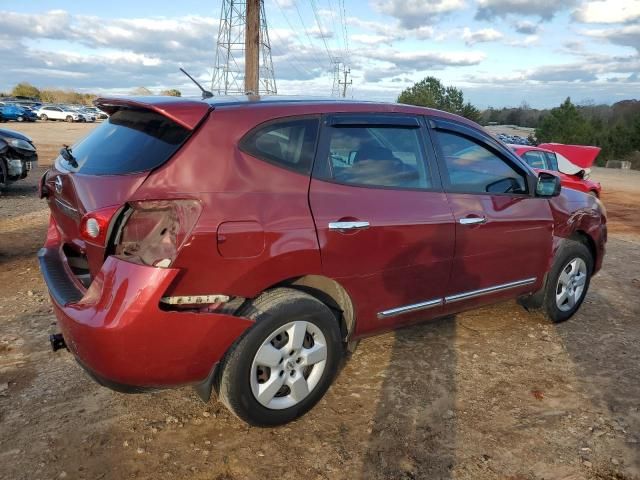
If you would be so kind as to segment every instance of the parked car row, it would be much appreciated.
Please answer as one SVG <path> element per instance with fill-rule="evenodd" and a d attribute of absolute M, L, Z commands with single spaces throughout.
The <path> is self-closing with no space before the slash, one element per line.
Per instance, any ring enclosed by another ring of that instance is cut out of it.
<path fill-rule="evenodd" d="M 33 122 L 39 119 L 43 121 L 56 120 L 70 122 L 94 122 L 99 119 L 104 119 L 109 118 L 107 114 L 97 108 L 81 105 L 47 104 L 23 104 L 15 102 L 0 102 L 0 122 L 13 121 L 22 122 L 29 121 Z"/>
<path fill-rule="evenodd" d="M 518 135 L 509 135 L 502 133 L 496 135 L 498 139 L 507 144 L 526 145 L 531 145 L 531 142 L 526 138 L 522 137 Z"/>
<path fill-rule="evenodd" d="M 72 105 L 53 105 L 42 105 L 36 112 L 36 114 L 40 120 L 45 121 L 54 120 L 70 122 L 94 122 L 98 119 L 108 118 L 106 114 L 95 107 L 91 107 Z"/>

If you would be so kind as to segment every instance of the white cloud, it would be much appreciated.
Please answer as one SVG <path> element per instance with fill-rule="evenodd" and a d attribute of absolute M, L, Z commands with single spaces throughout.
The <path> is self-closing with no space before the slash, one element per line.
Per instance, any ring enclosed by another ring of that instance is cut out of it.
<path fill-rule="evenodd" d="M 503 34 L 495 29 L 491 28 L 484 29 L 472 32 L 469 28 L 465 27 L 463 33 L 462 37 L 466 44 L 469 46 L 473 45 L 477 43 L 481 43 L 495 41 L 503 38 Z"/>
<path fill-rule="evenodd" d="M 586 35 L 595 38 L 605 39 L 615 44 L 634 48 L 640 53 L 640 24 L 636 25 L 632 25 L 621 27 L 606 29 L 600 29 L 588 30 L 583 33 Z"/>
<path fill-rule="evenodd" d="M 464 0 L 373 0 L 374 7 L 380 12 L 394 17 L 399 20 L 402 27 L 409 29 L 415 29 L 425 25 L 431 25 L 437 22 L 442 16 L 464 8 L 466 4 Z"/>
<path fill-rule="evenodd" d="M 579 21 L 585 23 L 625 23 L 640 19 L 640 0 L 603 0 L 598 1 L 589 1 L 579 7 L 574 13 L 574 18 Z"/>
<path fill-rule="evenodd" d="M 432 69 L 440 69 L 452 66 L 467 66 L 476 65 L 482 62 L 487 56 L 482 52 L 444 52 L 422 51 L 411 51 L 411 52 L 392 50 L 375 50 L 365 54 L 367 58 L 381 61 L 389 63 L 398 67 L 404 71 L 418 71 Z"/>
<path fill-rule="evenodd" d="M 483 0 L 478 0 L 478 9 L 476 15 L 476 19 L 491 19 L 495 17 L 504 17 L 511 14 L 519 16 L 537 16 L 543 19 L 549 20 L 559 11 L 572 7 L 577 0 Z"/>
<path fill-rule="evenodd" d="M 519 47 L 526 48 L 539 43 L 540 37 L 537 35 L 529 35 L 523 39 L 507 41 L 506 45 L 514 47 Z"/>
<path fill-rule="evenodd" d="M 519 33 L 523 34 L 532 35 L 538 32 L 539 28 L 538 24 L 525 20 L 521 20 L 516 22 L 515 26 L 515 30 Z"/>

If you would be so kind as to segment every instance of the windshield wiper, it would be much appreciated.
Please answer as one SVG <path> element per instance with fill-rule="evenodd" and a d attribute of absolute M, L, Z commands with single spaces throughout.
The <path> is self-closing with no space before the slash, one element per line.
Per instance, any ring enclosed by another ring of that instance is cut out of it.
<path fill-rule="evenodd" d="M 59 153 L 63 158 L 66 161 L 74 168 L 78 168 L 78 164 L 76 159 L 73 155 L 72 153 L 72 149 L 67 145 L 63 145 Z"/>

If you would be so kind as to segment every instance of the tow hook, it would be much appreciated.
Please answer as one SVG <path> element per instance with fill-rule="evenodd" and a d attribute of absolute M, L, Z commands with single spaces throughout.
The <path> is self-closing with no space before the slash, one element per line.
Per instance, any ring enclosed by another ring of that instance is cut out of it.
<path fill-rule="evenodd" d="M 60 333 L 55 333 L 57 334 L 52 334 L 49 336 L 49 340 L 51 345 L 52 350 L 55 352 L 58 350 L 62 349 L 66 349 L 68 350 L 65 340 L 62 334 Z"/>

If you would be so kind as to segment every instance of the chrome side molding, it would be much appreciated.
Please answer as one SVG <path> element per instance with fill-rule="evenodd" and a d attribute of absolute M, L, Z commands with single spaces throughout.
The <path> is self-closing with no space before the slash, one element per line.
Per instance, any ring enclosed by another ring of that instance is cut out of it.
<path fill-rule="evenodd" d="M 525 279 L 480 289 L 461 293 L 445 297 L 445 303 L 452 303 L 500 291 L 533 284 L 537 280 L 536 276 L 531 278 Z"/>
<path fill-rule="evenodd" d="M 377 316 L 378 319 L 384 319 L 394 317 L 403 314 L 423 310 L 434 307 L 443 305 L 444 299 L 440 298 L 423 302 L 399 307 L 383 311 L 378 313 Z"/>
<path fill-rule="evenodd" d="M 538 277 L 533 277 L 525 279 L 476 290 L 461 293 L 441 298 L 394 308 L 377 313 L 377 319 L 385 319 L 412 312 L 420 311 L 449 303 L 453 303 L 473 298 L 480 296 L 523 286 L 534 284 Z"/>

